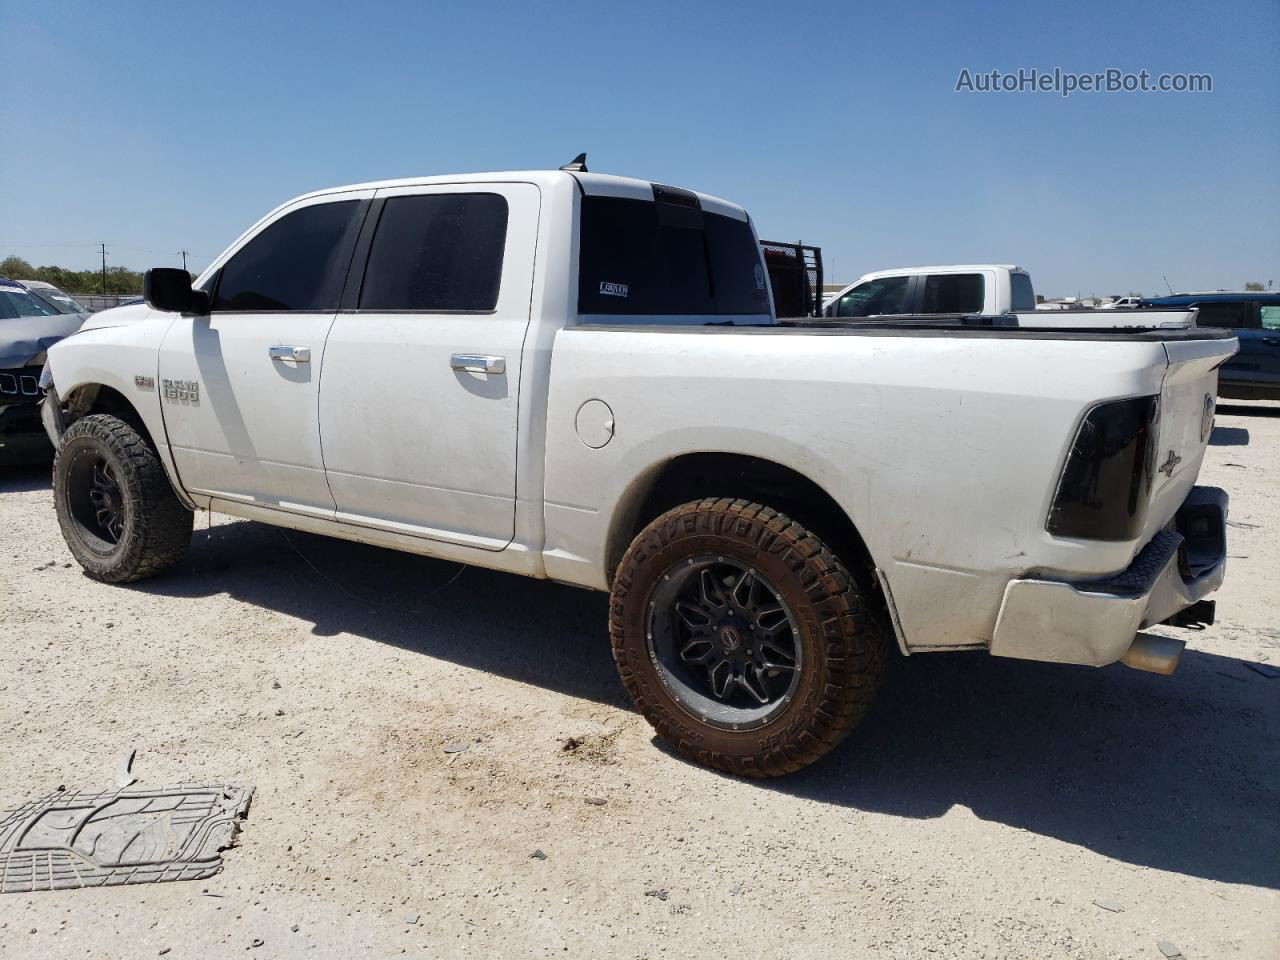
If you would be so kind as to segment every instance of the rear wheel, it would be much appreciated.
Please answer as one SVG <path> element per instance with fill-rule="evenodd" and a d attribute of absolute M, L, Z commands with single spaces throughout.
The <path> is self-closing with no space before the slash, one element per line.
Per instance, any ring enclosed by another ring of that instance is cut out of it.
<path fill-rule="evenodd" d="M 815 534 L 770 508 L 740 500 L 717 499 L 684 504 L 656 519 L 635 539 L 619 566 L 612 590 L 610 625 L 614 656 L 622 678 L 641 712 L 670 744 L 690 758 L 717 769 L 753 777 L 775 776 L 797 770 L 824 755 L 858 722 L 872 700 L 882 668 L 886 642 L 873 599 L 866 598 L 847 569 Z"/>
<path fill-rule="evenodd" d="M 95 579 L 117 583 L 144 579 L 176 564 L 184 554 L 192 534 L 192 515 L 176 497 L 156 453 L 133 427 L 115 416 L 97 414 L 78 420 L 65 433 L 54 463 L 54 490 L 56 511 L 63 536 L 77 562 Z"/>

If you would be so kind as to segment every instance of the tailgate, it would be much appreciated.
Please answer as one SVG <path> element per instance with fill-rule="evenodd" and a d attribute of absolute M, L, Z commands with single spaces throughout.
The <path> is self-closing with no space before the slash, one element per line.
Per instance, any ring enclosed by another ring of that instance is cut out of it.
<path fill-rule="evenodd" d="M 1164 346 L 1169 361 L 1161 389 L 1158 438 L 1154 456 L 1152 492 L 1143 538 L 1144 543 L 1169 521 L 1188 495 L 1197 478 L 1212 428 L 1217 392 L 1218 368 L 1239 349 L 1238 339 L 1226 339 L 1165 341 Z"/>

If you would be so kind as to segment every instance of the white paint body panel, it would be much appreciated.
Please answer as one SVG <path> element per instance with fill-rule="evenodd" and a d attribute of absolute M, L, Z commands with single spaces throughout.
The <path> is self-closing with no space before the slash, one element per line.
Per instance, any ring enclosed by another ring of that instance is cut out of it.
<path fill-rule="evenodd" d="M 644 197 L 651 185 L 623 178 L 536 171 L 387 181 L 309 195 L 270 213 L 209 267 L 215 270 L 258 230 L 295 205 L 347 197 L 480 189 L 503 192 L 510 209 L 500 302 L 493 315 L 365 314 L 178 317 L 139 308 L 115 326 L 74 335 L 49 350 L 56 389 L 103 382 L 136 401 L 176 487 L 198 505 L 252 519 L 599 589 L 607 588 L 619 547 L 619 520 L 664 465 L 683 454 L 721 452 L 759 457 L 792 468 L 826 491 L 858 527 L 891 597 L 904 650 L 989 647 L 1007 587 L 1019 578 L 1083 579 L 1121 571 L 1185 498 L 1200 466 L 1203 394 L 1216 386 L 1216 366 L 1235 349 L 1235 341 L 1041 339 L 1030 333 L 707 327 L 696 318 L 670 318 L 666 326 L 584 324 L 577 314 L 578 213 L 582 194 Z M 1086 542 L 1051 538 L 1044 523 L 1069 446 L 1084 413 L 1103 400 L 1154 394 L 1162 396 L 1161 447 L 1183 450 L 1180 468 L 1156 480 L 1144 531 L 1131 542 Z M 144 372 L 201 382 L 200 408 L 160 402 L 159 391 L 134 397 L 131 378 Z M 504 375 L 459 375 L 448 366 L 453 352 L 502 356 Z M 272 364 L 265 348 L 274 343 L 309 345 L 313 358 L 307 375 Z M 699 193 L 705 209 L 745 219 L 742 208 Z M 599 422 L 579 424 L 584 404 Z"/>
<path fill-rule="evenodd" d="M 508 204 L 508 222 L 498 303 L 492 314 L 342 312 L 337 316 L 324 349 L 320 417 L 325 466 L 340 520 L 499 551 L 514 537 L 518 399 L 525 335 L 528 327 L 540 201 L 538 187 L 528 183 L 493 183 L 481 189 L 502 196 Z M 506 367 L 503 373 L 462 372 L 450 368 L 454 353 L 499 356 Z M 441 185 L 380 189 L 376 197 L 478 192 L 475 184 Z"/>
<path fill-rule="evenodd" d="M 317 412 L 322 354 L 336 311 L 317 312 L 217 312 L 204 316 L 183 315 L 175 319 L 160 348 L 159 377 L 163 380 L 193 381 L 199 384 L 200 401 L 165 404 L 166 427 L 176 466 L 184 486 L 193 493 L 332 518 L 335 506 L 326 477 Z M 259 230 L 306 206 L 333 200 L 360 200 L 372 196 L 372 191 L 344 191 L 333 197 L 315 197 L 282 206 L 258 224 Z M 272 346 L 294 346 L 310 350 L 310 362 L 294 363 L 271 358 Z M 218 262 L 224 262 L 252 238 L 247 233 Z"/>
<path fill-rule="evenodd" d="M 612 510 L 639 476 L 680 454 L 707 451 L 745 453 L 790 466 L 821 486 L 848 513 L 889 582 L 908 642 L 933 646 L 965 646 L 988 643 L 1006 583 L 1031 568 L 1077 579 L 1123 570 L 1144 542 L 1074 542 L 1051 537 L 1043 527 L 1068 445 L 1084 412 L 1101 398 L 1159 393 L 1166 362 L 1159 342 L 883 336 L 842 332 L 747 331 L 712 328 L 637 331 L 580 327 L 559 334 L 552 370 L 548 445 L 566 455 L 547 458 L 548 573 L 603 588 Z M 585 398 L 601 398 L 614 410 L 616 439 L 598 451 L 586 448 L 573 433 L 573 416 Z M 1147 520 L 1155 528 L 1167 521 L 1181 499 L 1174 488 Z M 1199 460 L 1186 465 L 1187 490 Z"/>

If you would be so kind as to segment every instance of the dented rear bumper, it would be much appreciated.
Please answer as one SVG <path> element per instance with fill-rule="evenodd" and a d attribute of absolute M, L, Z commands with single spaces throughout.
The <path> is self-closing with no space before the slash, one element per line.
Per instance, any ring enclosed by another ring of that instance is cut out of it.
<path fill-rule="evenodd" d="M 1140 630 L 1168 620 L 1217 589 L 1224 582 L 1228 499 L 1224 490 L 1198 486 L 1191 491 L 1168 528 L 1157 534 L 1122 572 L 1102 579 L 1068 582 L 1029 578 L 1012 580 L 1005 590 L 990 649 L 994 655 L 1043 661 L 1101 666 L 1124 659 Z"/>

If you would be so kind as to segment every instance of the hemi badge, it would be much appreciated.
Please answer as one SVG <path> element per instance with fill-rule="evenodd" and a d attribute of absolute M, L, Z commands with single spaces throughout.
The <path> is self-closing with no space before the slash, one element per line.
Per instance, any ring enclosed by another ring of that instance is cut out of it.
<path fill-rule="evenodd" d="M 147 390 L 153 390 L 155 387 L 155 382 L 153 377 L 145 376 L 135 376 L 134 380 L 136 388 Z"/>

